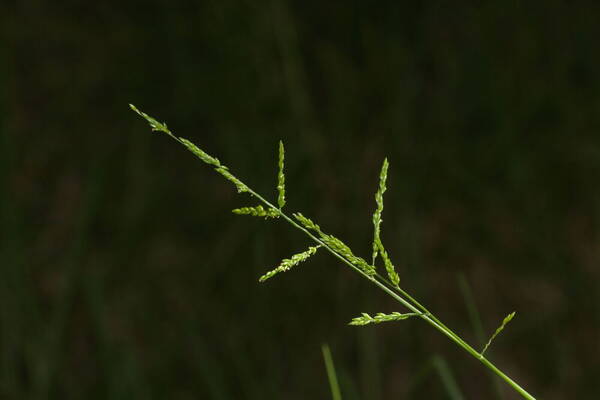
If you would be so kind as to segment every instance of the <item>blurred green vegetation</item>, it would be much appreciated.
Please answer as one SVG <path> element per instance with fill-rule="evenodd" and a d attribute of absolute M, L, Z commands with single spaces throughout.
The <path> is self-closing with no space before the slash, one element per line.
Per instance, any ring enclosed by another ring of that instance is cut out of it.
<path fill-rule="evenodd" d="M 303 212 L 365 254 L 370 255 L 371 221 L 379 167 L 385 155 L 391 160 L 382 237 L 401 274 L 402 284 L 472 343 L 479 342 L 472 317 L 477 309 L 487 335 L 510 310 L 518 315 L 490 350 L 490 358 L 530 391 L 542 399 L 591 398 L 598 393 L 600 314 L 600 230 L 600 108 L 598 4 L 505 1 L 471 5 L 437 2 L 206 1 L 156 0 L 116 2 L 9 0 L 0 5 L 0 397 L 10 399 L 328 399 L 329 391 L 320 345 L 330 343 L 344 399 L 492 398 L 496 390 L 485 370 L 436 332 L 415 320 L 358 329 L 344 325 L 360 312 L 397 311 L 395 304 L 325 254 L 261 286 L 257 277 L 308 244 L 303 237 L 283 224 L 231 215 L 230 209 L 249 204 L 226 182 L 165 137 L 154 135 L 126 105 L 132 102 L 216 156 L 255 189 L 275 195 L 277 142 L 286 142 L 287 207 Z M 474 300 L 466 299 L 456 277 L 463 273 Z M 502 386 L 503 400 L 517 397 Z"/>

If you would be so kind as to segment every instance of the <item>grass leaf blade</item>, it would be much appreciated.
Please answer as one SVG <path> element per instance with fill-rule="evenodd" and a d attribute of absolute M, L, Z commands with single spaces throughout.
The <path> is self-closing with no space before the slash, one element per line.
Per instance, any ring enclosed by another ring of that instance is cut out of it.
<path fill-rule="evenodd" d="M 332 395 L 332 400 L 342 400 L 340 388 L 338 382 L 337 376 L 330 349 L 327 344 L 322 344 L 322 351 L 325 365 Z"/>

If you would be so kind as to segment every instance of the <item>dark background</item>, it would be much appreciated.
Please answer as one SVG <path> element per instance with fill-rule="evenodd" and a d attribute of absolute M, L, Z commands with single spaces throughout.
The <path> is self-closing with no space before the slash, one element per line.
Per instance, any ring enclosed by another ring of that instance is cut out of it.
<path fill-rule="evenodd" d="M 370 257 L 371 219 L 380 165 L 386 155 L 391 163 L 381 237 L 399 269 L 403 286 L 477 347 L 480 343 L 469 310 L 477 307 L 486 337 L 514 309 L 518 315 L 491 348 L 490 359 L 540 399 L 592 399 L 599 393 L 600 163 L 599 7 L 598 3 L 499 1 L 467 5 L 455 2 L 182 1 L 168 0 L 88 2 L 77 1 L 5 0 L 0 7 L 0 397 L 10 399 L 325 399 L 330 397 L 320 344 L 330 344 L 345 399 L 518 399 L 504 383 L 499 393 L 485 368 L 419 319 L 361 328 L 345 325 L 361 312 L 405 311 L 383 294 L 323 251 L 297 269 L 261 285 L 256 278 L 310 243 L 286 223 L 232 215 L 230 209 L 255 203 L 166 136 L 155 134 L 126 105 L 134 103 L 227 164 L 246 184 L 275 199 L 277 140 L 286 142 L 288 211 L 302 211 L 366 258 Z"/>

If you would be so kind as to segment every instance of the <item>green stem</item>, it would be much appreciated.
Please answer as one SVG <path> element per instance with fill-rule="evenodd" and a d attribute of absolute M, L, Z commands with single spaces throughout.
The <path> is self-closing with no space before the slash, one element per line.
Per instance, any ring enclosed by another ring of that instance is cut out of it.
<path fill-rule="evenodd" d="M 332 393 L 332 400 L 342 400 L 341 392 L 339 386 L 335 369 L 331 353 L 329 346 L 326 344 L 322 344 L 322 351 L 326 368 L 328 379 L 330 384 L 330 388 Z"/>

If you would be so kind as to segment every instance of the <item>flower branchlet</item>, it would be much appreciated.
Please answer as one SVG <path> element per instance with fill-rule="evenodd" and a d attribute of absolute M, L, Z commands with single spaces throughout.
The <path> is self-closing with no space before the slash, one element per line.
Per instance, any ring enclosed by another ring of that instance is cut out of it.
<path fill-rule="evenodd" d="M 370 324 L 374 323 L 376 324 L 384 322 L 396 321 L 400 320 L 404 320 L 414 316 L 418 316 L 418 313 L 406 313 L 394 312 L 390 314 L 379 313 L 374 316 L 373 317 L 366 313 L 362 313 L 360 317 L 353 318 L 349 325 L 357 326 L 361 326 Z"/>
<path fill-rule="evenodd" d="M 379 237 L 376 241 L 377 247 L 383 261 L 384 261 L 384 265 L 389 278 L 394 287 L 399 287 L 400 278 L 395 269 L 395 268 L 390 259 L 387 252 L 384 247 Z"/>
<path fill-rule="evenodd" d="M 386 184 L 389 165 L 387 158 L 385 158 L 380 173 L 379 187 L 375 195 L 376 205 L 376 209 L 373 215 L 374 235 L 372 246 L 373 251 L 372 256 L 372 264 L 375 269 L 375 262 L 378 255 L 381 255 L 387 273 L 391 283 L 395 287 L 399 286 L 400 279 L 390 258 L 382 243 L 380 235 L 382 219 L 381 218 L 384 206 L 383 195 L 387 189 Z"/>
<path fill-rule="evenodd" d="M 310 219 L 300 213 L 296 213 L 292 215 L 297 220 L 307 229 L 311 230 L 317 233 L 321 241 L 332 250 L 350 262 L 355 266 L 359 268 L 366 274 L 371 277 L 375 275 L 376 272 L 374 266 L 370 265 L 362 258 L 354 255 L 350 248 L 338 238 L 332 235 L 324 233 L 319 226 Z"/>
<path fill-rule="evenodd" d="M 503 320 L 501 324 L 490 338 L 483 349 L 480 354 L 483 356 L 486 351 L 489 347 L 494 339 L 503 331 L 506 326 L 514 317 L 516 313 L 512 312 L 512 313 L 508 314 Z"/>
<path fill-rule="evenodd" d="M 236 187 L 238 193 L 249 192 L 249 190 L 247 186 L 236 177 L 232 174 L 231 174 L 226 166 L 221 166 L 215 169 L 215 170 L 223 176 L 228 180 L 232 182 Z"/>
<path fill-rule="evenodd" d="M 231 210 L 234 214 L 241 215 L 248 215 L 260 217 L 271 218 L 276 218 L 280 217 L 280 213 L 278 210 L 270 209 L 266 209 L 261 205 L 253 207 L 244 207 Z"/>
<path fill-rule="evenodd" d="M 279 273 L 288 271 L 293 267 L 306 260 L 311 256 L 316 253 L 320 245 L 316 246 L 311 246 L 307 251 L 293 255 L 290 259 L 284 259 L 278 267 L 268 272 L 259 278 L 259 282 L 263 282 L 270 278 Z"/>
<path fill-rule="evenodd" d="M 209 155 L 199 148 L 194 144 L 188 140 L 184 138 L 179 138 L 180 142 L 191 152 L 204 162 L 210 165 L 212 165 L 218 168 L 227 169 L 227 167 L 221 165 L 220 161 L 216 158 Z"/>
<path fill-rule="evenodd" d="M 278 182 L 277 186 L 278 194 L 278 204 L 279 210 L 283 208 L 286 202 L 285 197 L 285 185 L 284 164 L 285 152 L 283 143 L 281 140 L 279 143 L 279 148 L 278 171 Z"/>
<path fill-rule="evenodd" d="M 387 173 L 389 165 L 387 158 L 385 158 L 381 169 L 380 176 L 379 187 L 375 195 L 376 204 L 377 206 L 372 218 L 374 227 L 374 238 L 372 248 L 373 248 L 372 259 L 372 263 L 374 264 L 376 259 L 379 252 L 379 249 L 377 245 L 377 241 L 380 241 L 380 226 L 383 218 L 381 218 L 384 206 L 383 199 L 383 194 L 387 189 L 386 187 Z"/>
<path fill-rule="evenodd" d="M 165 123 L 161 123 L 154 118 L 145 113 L 138 109 L 132 104 L 129 104 L 130 108 L 135 112 L 142 117 L 148 122 L 150 126 L 153 131 L 160 131 L 166 133 L 171 136 L 173 136 L 169 129 L 167 128 L 167 124 Z"/>
<path fill-rule="evenodd" d="M 293 216 L 298 222 L 307 229 L 312 230 L 318 233 L 322 232 L 321 231 L 320 227 L 310 219 L 304 216 L 302 213 L 298 212 L 299 213 L 294 213 Z"/>

